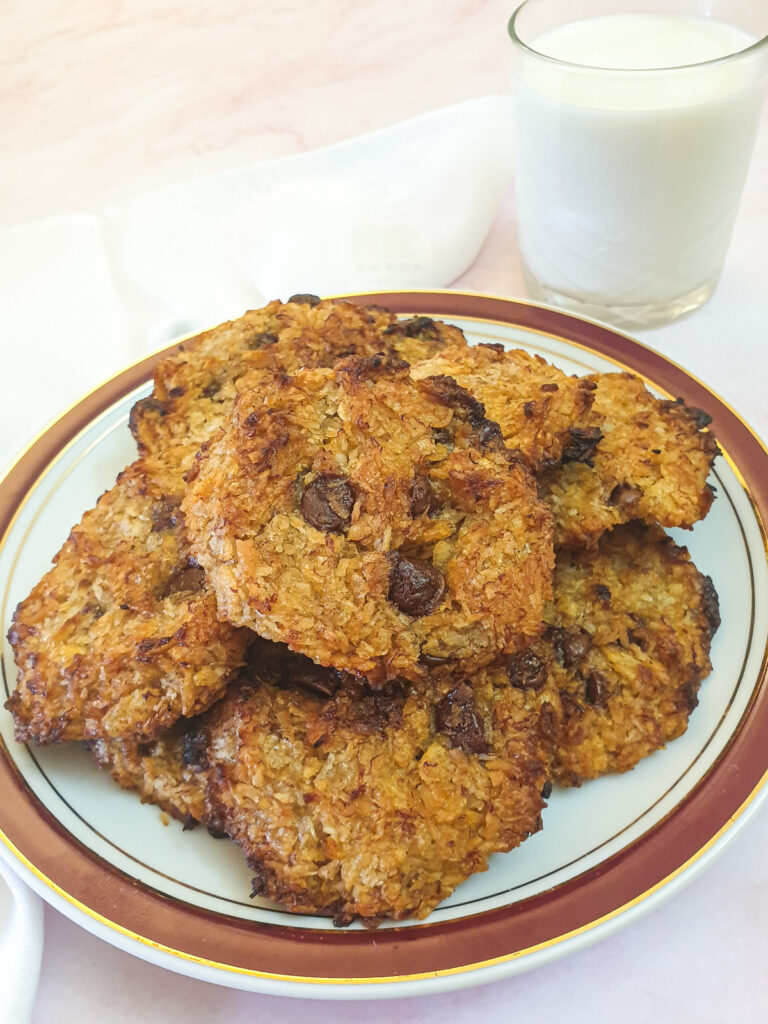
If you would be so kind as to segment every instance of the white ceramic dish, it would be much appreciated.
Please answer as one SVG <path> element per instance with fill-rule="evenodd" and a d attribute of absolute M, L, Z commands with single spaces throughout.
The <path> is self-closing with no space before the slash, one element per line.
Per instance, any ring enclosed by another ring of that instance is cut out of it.
<path fill-rule="evenodd" d="M 113 784 L 78 745 L 34 749 L 14 742 L 11 715 L 2 711 L 0 766 L 6 797 L 0 810 L 0 851 L 44 898 L 93 933 L 149 961 L 205 980 L 262 992 L 328 998 L 412 995 L 494 980 L 541 964 L 602 936 L 655 904 L 699 870 L 735 833 L 763 796 L 768 753 L 763 754 L 758 734 L 768 721 L 765 697 L 765 654 L 768 643 L 768 568 L 762 522 L 768 508 L 768 455 L 743 423 L 700 384 L 656 354 L 607 328 L 533 305 L 452 293 L 399 293 L 367 297 L 402 313 L 426 313 L 458 323 L 472 341 L 499 341 L 538 352 L 567 371 L 578 373 L 627 367 L 644 375 L 655 389 L 709 409 L 726 455 L 717 459 L 713 479 L 719 495 L 709 516 L 690 533 L 674 532 L 702 571 L 712 576 L 721 599 L 722 624 L 712 647 L 713 672 L 704 684 L 687 734 L 625 776 L 605 777 L 578 790 L 554 791 L 544 817 L 544 829 L 513 853 L 493 858 L 489 871 L 471 878 L 425 922 L 385 926 L 373 934 L 361 928 L 330 930 L 327 918 L 295 917 L 266 902 L 248 899 L 250 874 L 238 849 L 199 830 L 188 833 Z M 60 420 L 17 463 L 0 486 L 5 511 L 0 523 L 0 622 L 5 636 L 14 607 L 45 571 L 68 531 L 136 452 L 125 422 L 132 403 L 150 390 L 151 359 L 110 381 Z M 2 650 L 3 700 L 15 684 L 12 655 L 6 641 Z"/>

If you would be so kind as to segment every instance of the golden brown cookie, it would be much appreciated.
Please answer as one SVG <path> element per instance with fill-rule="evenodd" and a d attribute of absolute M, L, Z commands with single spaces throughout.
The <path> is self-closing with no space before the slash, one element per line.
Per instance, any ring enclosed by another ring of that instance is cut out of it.
<path fill-rule="evenodd" d="M 179 722 L 153 741 L 139 741 L 127 739 L 99 739 L 89 742 L 88 747 L 100 767 L 109 771 L 115 781 L 123 788 L 137 792 L 143 803 L 155 804 L 189 828 L 202 821 L 213 828 L 213 820 L 207 800 L 207 777 L 198 764 L 202 753 L 195 748 L 195 736 L 192 730 L 199 728 L 199 718 Z"/>
<path fill-rule="evenodd" d="M 518 349 L 504 349 L 502 345 L 451 346 L 413 366 L 413 375 L 417 378 L 438 374 L 450 375 L 484 404 L 488 417 L 498 423 L 506 446 L 518 452 L 529 467 L 536 470 L 563 462 L 589 460 L 601 436 L 599 429 L 583 425 L 592 405 L 595 383 L 589 379 L 569 376 L 540 357 Z"/>
<path fill-rule="evenodd" d="M 549 593 L 553 560 L 549 517 L 527 469 L 502 446 L 497 425 L 486 418 L 481 404 L 447 376 L 412 381 L 406 363 L 395 358 L 345 359 L 333 369 L 303 370 L 290 377 L 256 372 L 238 381 L 238 395 L 223 433 L 205 450 L 191 474 L 183 505 L 195 557 L 206 570 L 225 620 L 290 646 L 319 663 L 363 675 L 375 684 L 399 676 L 419 680 L 435 667 L 464 674 L 490 662 L 498 653 L 515 651 L 540 633 L 543 604 Z"/>
<path fill-rule="evenodd" d="M 174 460 L 185 473 L 199 448 L 216 432 L 235 395 L 235 381 L 252 369 L 265 369 L 277 373 L 293 373 L 303 367 L 327 367 L 350 355 L 370 356 L 383 352 L 413 359 L 439 350 L 449 341 L 454 347 L 466 343 L 459 329 L 424 317 L 399 320 L 395 315 L 376 307 L 364 308 L 342 300 L 321 300 L 313 295 L 294 296 L 286 303 L 275 301 L 191 339 L 160 362 L 155 371 L 152 395 L 135 403 L 129 421 L 142 456 L 159 456 L 161 462 L 167 462 L 169 448 L 175 448 Z"/>
<path fill-rule="evenodd" d="M 711 579 L 699 573 L 685 549 L 677 546 L 660 528 L 631 522 L 604 535 L 595 549 L 577 552 L 559 551 L 553 582 L 554 598 L 545 615 L 549 626 L 544 642 L 509 660 L 512 685 L 542 685 L 545 678 L 561 695 L 564 725 L 555 760 L 554 778 L 568 786 L 610 772 L 622 772 L 634 767 L 638 761 L 683 733 L 696 703 L 700 683 L 712 669 L 709 658 L 710 641 L 719 623 L 718 601 Z"/>
<path fill-rule="evenodd" d="M 621 523 L 636 519 L 669 527 L 690 528 L 708 512 L 715 494 L 706 480 L 718 448 L 713 436 L 704 429 L 711 419 L 705 412 L 687 406 L 681 401 L 660 400 L 650 394 L 639 378 L 627 373 L 597 374 L 587 379 L 597 384 L 594 403 L 583 425 L 598 429 L 603 436 L 589 462 L 571 462 L 547 471 L 541 476 L 542 494 L 554 513 L 556 546 L 580 547 L 594 544 L 603 532 Z"/>
<path fill-rule="evenodd" d="M 108 736 L 155 737 L 181 716 L 195 715 L 217 697 L 242 661 L 248 634 L 218 620 L 215 600 L 198 565 L 190 557 L 177 495 L 158 490 L 140 460 L 128 468 L 74 528 L 48 572 L 16 610 L 9 636 L 19 671 L 18 685 L 6 705 L 14 716 L 17 739 L 43 743 Z"/>
<path fill-rule="evenodd" d="M 207 750 L 210 806 L 221 828 L 242 847 L 255 874 L 254 893 L 277 901 L 290 911 L 331 915 L 341 925 L 356 917 L 367 919 L 424 917 L 472 873 L 486 869 L 489 855 L 513 848 L 540 828 L 558 714 L 545 694 L 511 688 L 504 671 L 482 672 L 471 680 L 409 684 L 399 680 L 374 691 L 363 682 L 319 667 L 277 645 L 258 640 L 249 671 L 203 719 L 197 745 Z"/>

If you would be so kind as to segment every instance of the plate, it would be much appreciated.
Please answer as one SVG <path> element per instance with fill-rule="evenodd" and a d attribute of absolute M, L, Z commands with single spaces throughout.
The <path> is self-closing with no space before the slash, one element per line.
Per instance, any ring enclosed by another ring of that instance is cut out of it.
<path fill-rule="evenodd" d="M 472 342 L 499 342 L 528 349 L 575 373 L 629 368 L 643 376 L 654 391 L 708 409 L 723 453 L 715 462 L 712 480 L 718 495 L 710 515 L 691 532 L 671 531 L 678 542 L 686 544 L 700 570 L 712 576 L 721 598 L 722 624 L 712 646 L 713 669 L 686 734 L 624 776 L 602 778 L 578 790 L 555 790 L 544 814 L 544 829 L 513 852 L 493 857 L 488 871 L 470 878 L 424 922 L 385 924 L 373 933 L 362 928 L 332 929 L 325 918 L 291 915 L 265 901 L 249 899 L 250 875 L 239 849 L 198 829 L 187 833 L 100 773 L 79 744 L 39 749 L 14 742 L 10 714 L 0 713 L 0 779 L 4 796 L 0 810 L 0 852 L 47 901 L 93 933 L 150 962 L 205 980 L 259 992 L 309 997 L 352 998 L 414 995 L 492 981 L 542 964 L 605 936 L 667 896 L 704 866 L 736 833 L 766 794 L 768 579 L 764 523 L 768 517 L 768 454 L 746 424 L 706 387 L 657 353 L 601 325 L 538 305 L 456 292 L 399 292 L 355 296 L 405 314 L 427 314 L 457 323 Z M 150 390 L 150 374 L 162 352 L 128 368 L 67 412 L 22 455 L 0 484 L 0 620 L 5 636 L 13 609 L 47 568 L 70 528 L 136 453 L 126 423 L 131 404 Z M 4 641 L 1 666 L 5 697 L 15 685 L 12 653 Z"/>

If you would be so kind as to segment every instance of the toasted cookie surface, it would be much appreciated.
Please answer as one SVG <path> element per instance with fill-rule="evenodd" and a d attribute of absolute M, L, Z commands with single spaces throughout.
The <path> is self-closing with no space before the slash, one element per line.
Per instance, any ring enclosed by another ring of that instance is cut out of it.
<path fill-rule="evenodd" d="M 635 519 L 670 527 L 691 528 L 709 509 L 715 494 L 706 480 L 718 448 L 713 436 L 703 429 L 709 421 L 708 415 L 679 401 L 661 400 L 650 394 L 640 379 L 628 373 L 594 375 L 584 379 L 595 382 L 594 403 L 584 422 L 584 428 L 594 427 L 603 435 L 590 461 L 573 461 L 545 472 L 541 478 L 542 494 L 554 512 L 556 546 L 580 547 L 594 544 L 605 530 Z"/>
<path fill-rule="evenodd" d="M 137 792 L 144 803 L 153 803 L 189 827 L 202 822 L 211 825 L 213 821 L 207 799 L 207 776 L 200 768 L 201 751 L 195 748 L 193 730 L 198 728 L 198 718 L 178 723 L 155 740 L 142 742 L 128 739 L 97 739 L 88 743 L 89 750 L 101 767 L 108 770 L 117 783 L 123 788 Z"/>
<path fill-rule="evenodd" d="M 130 466 L 73 529 L 50 570 L 16 610 L 9 636 L 19 671 L 18 685 L 7 703 L 15 719 L 17 739 L 42 743 L 107 736 L 154 737 L 180 717 L 193 715 L 215 700 L 241 662 L 248 634 L 218 620 L 214 595 L 205 584 L 204 573 L 190 557 L 179 506 L 180 496 L 159 490 L 140 460 Z"/>
<path fill-rule="evenodd" d="M 318 662 L 363 675 L 376 684 L 399 675 L 418 680 L 437 667 L 465 673 L 490 662 L 500 652 L 518 649 L 540 633 L 543 604 L 550 591 L 552 560 L 549 513 L 537 497 L 532 476 L 501 444 L 498 426 L 485 418 L 482 406 L 448 376 L 412 381 L 407 364 L 395 358 L 345 359 L 332 370 L 303 370 L 290 377 L 256 372 L 238 381 L 239 393 L 225 429 L 192 469 L 183 505 L 194 553 L 208 574 L 224 618 L 291 647 Z"/>
<path fill-rule="evenodd" d="M 485 405 L 487 416 L 499 424 L 506 446 L 518 452 L 529 467 L 535 470 L 573 460 L 582 461 L 590 458 L 601 435 L 599 429 L 582 425 L 591 407 L 596 386 L 592 380 L 567 375 L 540 357 L 518 349 L 504 349 L 501 345 L 449 346 L 414 366 L 413 375 L 418 378 L 439 374 L 451 375 Z"/>
<path fill-rule="evenodd" d="M 155 370 L 152 395 L 136 403 L 131 414 L 131 428 L 142 455 L 167 457 L 168 448 L 176 449 L 176 460 L 186 470 L 197 451 L 216 431 L 236 394 L 235 381 L 252 369 L 265 369 L 277 373 L 293 373 L 303 367 L 326 367 L 349 355 L 370 356 L 383 352 L 411 360 L 439 351 L 448 341 L 453 347 L 466 343 L 459 329 L 424 317 L 401 320 L 384 309 L 360 307 L 346 301 L 322 300 L 309 295 L 297 296 L 285 303 L 275 301 L 191 339 L 162 361 Z"/>
<path fill-rule="evenodd" d="M 562 699 L 563 727 L 555 761 L 555 778 L 569 786 L 608 772 L 623 772 L 685 731 L 702 680 L 710 672 L 709 645 L 719 622 L 718 599 L 710 579 L 699 572 L 684 548 L 679 547 L 659 528 L 631 522 L 604 535 L 596 549 L 575 552 L 561 551 L 556 564 L 553 601 L 546 613 L 549 628 L 544 642 L 512 663 L 510 679 L 522 685 L 545 666 Z"/>
<path fill-rule="evenodd" d="M 336 920 L 423 917 L 471 873 L 485 869 L 490 854 L 511 849 L 541 826 L 542 791 L 548 780 L 558 712 L 543 694 L 510 688 L 505 671 L 482 672 L 468 682 L 391 683 L 385 690 L 371 690 L 364 682 L 319 668 L 281 646 L 257 640 L 249 671 L 202 720 L 199 742 L 208 755 L 209 801 L 220 826 L 242 847 L 254 872 L 254 892 L 276 900 L 292 911 L 333 915 Z"/>

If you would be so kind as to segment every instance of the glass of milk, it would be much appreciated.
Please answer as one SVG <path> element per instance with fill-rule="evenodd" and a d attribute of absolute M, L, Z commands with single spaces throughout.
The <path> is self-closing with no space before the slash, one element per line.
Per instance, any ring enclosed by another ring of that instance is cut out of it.
<path fill-rule="evenodd" d="M 621 326 L 644 327 L 666 323 L 699 307 L 713 293 L 723 265 L 755 139 L 768 69 L 768 0 L 527 0 L 514 12 L 508 26 L 516 54 L 515 106 L 517 215 L 524 275 L 534 298 Z"/>

